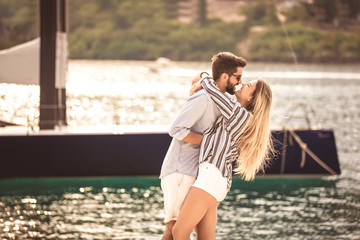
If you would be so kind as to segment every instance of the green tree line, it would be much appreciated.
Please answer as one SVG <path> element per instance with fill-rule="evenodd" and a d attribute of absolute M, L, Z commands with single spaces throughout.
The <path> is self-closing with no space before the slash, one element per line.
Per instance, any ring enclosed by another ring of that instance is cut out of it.
<path fill-rule="evenodd" d="M 220 19 L 214 19 L 206 14 L 206 1 L 198 0 L 197 22 L 189 24 L 182 23 L 177 20 L 177 0 L 68 0 L 69 51 L 71 59 L 116 59 L 139 60 L 154 60 L 160 57 L 165 57 L 175 60 L 208 61 L 212 55 L 220 51 L 230 51 L 254 61 L 288 62 L 292 61 L 289 50 L 288 42 L 290 42 L 299 62 L 360 62 L 360 0 L 315 0 L 311 3 L 305 1 L 288 8 L 278 10 L 274 0 L 257 0 L 249 1 L 238 10 L 238 14 L 246 16 L 246 21 L 234 23 L 225 22 Z M 0 50 L 32 39 L 39 35 L 38 0 L 0 0 Z M 286 19 L 283 26 L 279 20 L 278 12 Z M 287 32 L 289 39 L 285 39 L 284 28 Z M 262 31 L 253 30 L 260 26 Z"/>

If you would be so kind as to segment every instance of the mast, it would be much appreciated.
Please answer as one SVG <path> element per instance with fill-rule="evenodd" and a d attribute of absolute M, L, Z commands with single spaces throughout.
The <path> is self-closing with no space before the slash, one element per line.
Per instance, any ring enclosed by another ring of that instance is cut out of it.
<path fill-rule="evenodd" d="M 40 118 L 39 125 L 40 129 L 54 129 L 56 125 L 61 126 L 66 124 L 66 93 L 65 88 L 67 64 L 67 46 L 66 23 L 66 0 L 40 0 L 40 37 L 41 41 L 40 46 Z"/>

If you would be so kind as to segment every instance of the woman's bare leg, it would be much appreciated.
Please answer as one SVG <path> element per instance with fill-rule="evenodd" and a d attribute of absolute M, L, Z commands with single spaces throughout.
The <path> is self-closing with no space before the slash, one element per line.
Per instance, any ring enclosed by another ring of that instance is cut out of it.
<path fill-rule="evenodd" d="M 208 240 L 215 239 L 216 232 L 217 218 L 217 208 L 219 204 L 219 202 L 217 202 L 211 206 L 210 207 L 207 211 L 203 218 L 201 220 L 197 225 L 197 240 Z"/>
<path fill-rule="evenodd" d="M 216 199 L 204 190 L 195 187 L 191 187 L 190 191 L 185 199 L 178 218 L 172 230 L 174 240 L 188 240 L 192 231 L 205 215 L 208 209 L 217 203 Z"/>

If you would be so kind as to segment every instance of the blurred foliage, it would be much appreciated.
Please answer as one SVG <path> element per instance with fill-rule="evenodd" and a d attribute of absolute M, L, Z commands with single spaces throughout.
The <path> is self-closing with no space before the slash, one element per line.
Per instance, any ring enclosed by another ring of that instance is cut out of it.
<path fill-rule="evenodd" d="M 39 21 L 38 14 L 39 16 L 38 0 L 15 1 L 13 0 L 0 0 L 0 49 L 4 49 L 33 39 L 39 36 Z"/>
<path fill-rule="evenodd" d="M 287 26 L 289 37 L 299 62 L 320 62 L 325 63 L 344 62 L 358 62 L 360 59 L 360 31 L 355 34 L 350 34 L 340 31 L 333 33 L 322 32 L 305 26 L 295 24 Z M 254 61 L 278 61 L 285 62 L 291 60 L 291 53 L 287 46 L 286 39 L 282 36 L 283 31 L 280 26 L 276 26 L 254 36 L 249 57 L 247 59 Z"/>
<path fill-rule="evenodd" d="M 216 20 L 205 22 L 202 18 L 203 23 L 198 26 L 187 24 L 182 24 L 177 21 L 177 1 L 149 0 L 151 1 L 136 0 L 106 1 L 106 6 L 103 6 L 103 1 L 99 0 L 91 1 L 83 0 L 69 1 L 69 16 L 70 28 L 69 41 L 71 58 L 120 59 L 153 60 L 159 57 L 167 57 L 174 60 L 209 60 L 213 54 L 219 51 L 229 51 L 236 52 L 236 44 L 246 32 L 245 24 L 231 24 Z"/>
<path fill-rule="evenodd" d="M 312 4 L 307 2 L 303 2 L 300 4 L 286 11 L 286 15 L 289 21 L 299 21 L 303 24 L 310 25 L 314 27 L 329 28 L 346 28 L 354 26 L 359 26 L 360 14 L 360 0 L 315 0 Z"/>
<path fill-rule="evenodd" d="M 360 0 L 314 0 L 313 3 L 303 2 L 291 8 L 284 10 L 281 12 L 286 18 L 286 22 L 284 25 L 295 53 L 299 62 L 320 62 L 325 63 L 344 62 L 360 62 Z M 262 22 L 267 22 L 267 29 L 259 33 L 250 33 L 252 42 L 250 47 L 248 59 L 254 61 L 280 61 L 282 62 L 291 61 L 291 54 L 288 45 L 284 36 L 284 30 L 279 22 L 269 20 L 269 15 L 257 10 L 257 16 L 252 18 L 249 22 L 255 21 L 253 25 L 266 25 Z M 260 0 L 251 8 L 258 8 L 265 5 L 266 0 Z"/>
<path fill-rule="evenodd" d="M 68 0 L 68 17 L 70 57 L 74 59 L 115 59 L 154 60 L 160 57 L 165 57 L 175 60 L 186 60 L 209 61 L 212 55 L 220 51 L 230 51 L 243 56 L 252 61 L 271 61 L 288 62 L 292 61 L 282 27 L 276 13 L 275 0 L 257 0 L 249 1 L 238 10 L 238 14 L 246 16 L 246 21 L 239 23 L 232 23 L 224 22 L 219 19 L 210 19 L 204 10 L 207 1 L 198 0 L 198 24 L 188 24 L 180 23 L 177 19 L 177 5 L 179 0 Z M 288 32 L 289 39 L 300 62 L 349 62 L 360 61 L 360 0 L 314 0 L 313 3 L 303 2 L 290 8 L 282 9 L 280 13 L 286 17 L 286 22 L 285 26 Z M 39 35 L 38 0 L 0 0 L 0 50 L 33 39 Z M 247 42 L 244 50 L 238 46 L 243 42 Z M 253 31 L 257 26 L 262 26 L 263 31 Z"/>
<path fill-rule="evenodd" d="M 279 20 L 277 19 L 276 12 L 276 7 L 274 3 L 274 0 L 258 0 L 251 4 L 246 5 L 241 8 L 239 12 L 241 14 L 246 15 L 247 19 L 247 24 L 252 26 L 257 25 L 277 25 L 279 24 Z"/>

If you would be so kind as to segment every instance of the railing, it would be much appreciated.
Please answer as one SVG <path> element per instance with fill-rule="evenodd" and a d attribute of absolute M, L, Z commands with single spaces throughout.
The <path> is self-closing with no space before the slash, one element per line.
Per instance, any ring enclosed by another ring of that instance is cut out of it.
<path fill-rule="evenodd" d="M 315 112 L 313 108 L 303 103 L 292 103 L 290 107 L 286 112 L 284 117 L 281 123 L 279 124 L 281 125 L 283 129 L 289 128 L 289 122 L 294 119 L 301 119 L 305 120 L 307 125 L 308 129 L 315 129 L 320 128 L 320 124 L 316 116 Z M 301 116 L 295 115 L 297 110 L 301 110 L 304 114 Z M 314 125 L 311 123 L 315 122 L 316 124 Z"/>

